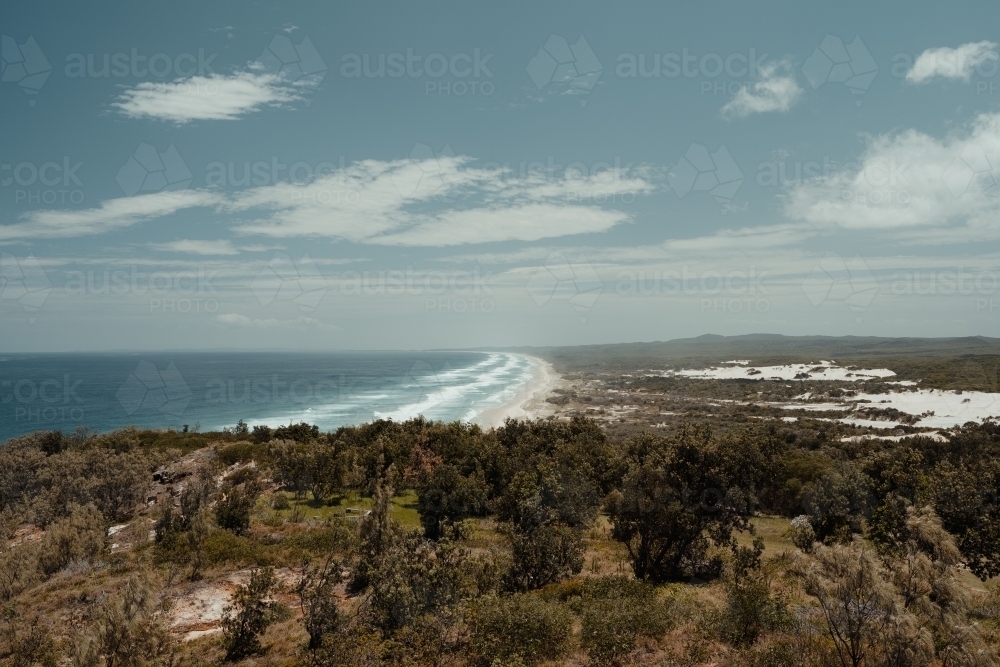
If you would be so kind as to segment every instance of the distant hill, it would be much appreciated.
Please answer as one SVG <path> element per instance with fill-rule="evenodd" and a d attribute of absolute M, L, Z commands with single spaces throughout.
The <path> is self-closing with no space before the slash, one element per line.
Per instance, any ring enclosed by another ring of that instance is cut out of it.
<path fill-rule="evenodd" d="M 737 336 L 724 336 L 707 334 L 698 337 L 652 342 L 562 347 L 522 347 L 515 350 L 536 355 L 551 361 L 561 370 L 594 368 L 601 366 L 634 366 L 658 362 L 669 365 L 685 361 L 709 363 L 735 359 L 749 359 L 756 363 L 803 362 L 831 359 L 840 361 L 897 360 L 1000 357 L 1000 339 L 980 336 L 947 338 L 901 338 L 844 336 L 787 336 L 775 334 L 753 334 Z"/>

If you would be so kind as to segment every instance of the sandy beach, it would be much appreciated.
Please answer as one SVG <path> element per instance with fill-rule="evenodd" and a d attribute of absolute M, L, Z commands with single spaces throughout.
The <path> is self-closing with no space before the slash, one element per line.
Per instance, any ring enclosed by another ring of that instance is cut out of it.
<path fill-rule="evenodd" d="M 547 417 L 554 412 L 553 406 L 545 401 L 562 382 L 562 378 L 550 363 L 537 357 L 530 357 L 535 365 L 534 377 L 521 388 L 513 399 L 505 405 L 482 412 L 473 421 L 485 428 L 501 426 L 506 418 L 525 419 L 535 419 Z"/>

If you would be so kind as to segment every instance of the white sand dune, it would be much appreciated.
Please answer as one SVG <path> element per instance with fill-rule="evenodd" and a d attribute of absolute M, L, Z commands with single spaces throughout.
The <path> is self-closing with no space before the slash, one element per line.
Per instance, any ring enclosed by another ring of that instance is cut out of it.
<path fill-rule="evenodd" d="M 764 380 L 791 380 L 800 379 L 838 381 L 860 381 L 895 376 L 894 372 L 888 369 L 860 369 L 838 366 L 834 361 L 823 361 L 813 364 L 788 364 L 777 366 L 750 366 L 743 360 L 735 360 L 726 365 L 704 369 L 688 369 L 676 371 L 675 375 L 698 379 L 741 379 Z"/>

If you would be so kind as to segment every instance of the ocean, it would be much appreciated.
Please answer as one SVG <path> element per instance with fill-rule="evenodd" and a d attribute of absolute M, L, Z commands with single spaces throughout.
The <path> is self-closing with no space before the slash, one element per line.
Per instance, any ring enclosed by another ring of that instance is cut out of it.
<path fill-rule="evenodd" d="M 102 433 L 129 425 L 145 428 L 214 431 L 235 425 L 238 421 L 273 426 L 304 421 L 328 430 L 382 418 L 403 420 L 422 415 L 431 420 L 475 422 L 481 414 L 509 405 L 531 381 L 539 367 L 537 358 L 511 352 L 449 352 L 269 353 L 175 353 L 0 355 L 0 441 L 36 430 L 72 431 L 80 425 Z"/>

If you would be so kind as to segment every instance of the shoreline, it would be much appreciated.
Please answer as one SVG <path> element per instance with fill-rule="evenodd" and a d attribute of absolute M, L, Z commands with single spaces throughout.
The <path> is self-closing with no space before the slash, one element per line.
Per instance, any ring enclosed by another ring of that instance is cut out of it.
<path fill-rule="evenodd" d="M 512 400 L 501 406 L 484 411 L 470 421 L 486 429 L 502 426 L 505 418 L 524 419 L 538 419 L 546 417 L 554 412 L 554 406 L 544 402 L 563 381 L 562 377 L 557 373 L 551 363 L 540 358 L 525 354 L 535 363 L 534 376 L 518 392 Z"/>

